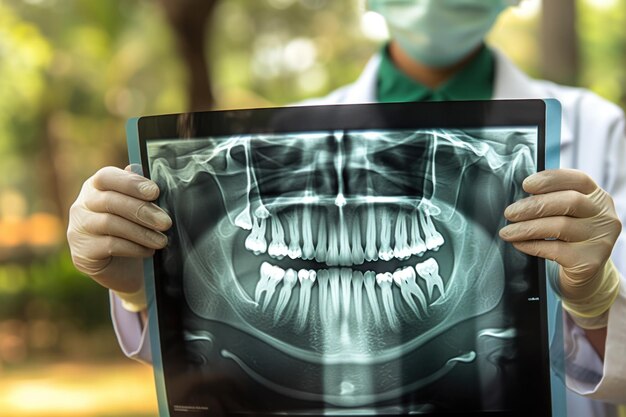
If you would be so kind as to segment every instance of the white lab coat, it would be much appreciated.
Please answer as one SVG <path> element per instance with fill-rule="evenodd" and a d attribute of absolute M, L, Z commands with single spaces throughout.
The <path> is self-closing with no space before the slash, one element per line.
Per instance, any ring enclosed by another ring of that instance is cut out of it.
<path fill-rule="evenodd" d="M 563 106 L 561 149 L 561 166 L 580 169 L 587 173 L 603 188 L 612 195 L 622 222 L 626 226 L 626 135 L 624 115 L 618 107 L 583 89 L 560 86 L 550 82 L 533 80 L 526 76 L 500 52 L 496 51 L 496 63 L 494 99 L 557 98 Z M 610 310 L 607 346 L 604 365 L 586 339 L 583 332 L 568 320 L 565 333 L 566 355 L 580 372 L 579 375 L 568 375 L 567 385 L 577 392 L 597 399 L 626 403 L 626 281 L 622 278 L 620 295 Z M 149 362 L 151 358 L 147 332 L 140 324 L 136 313 L 127 313 L 116 298 L 112 296 L 112 314 L 114 326 L 122 349 L 128 357 Z M 372 58 L 356 82 L 340 89 L 321 99 L 309 100 L 302 104 L 345 104 L 376 102 L 376 79 L 380 58 L 378 54 Z M 569 391 L 568 396 L 569 417 L 616 417 L 615 405 L 589 400 Z M 626 232 L 623 231 L 614 250 L 613 259 L 619 270 L 626 276 Z"/>

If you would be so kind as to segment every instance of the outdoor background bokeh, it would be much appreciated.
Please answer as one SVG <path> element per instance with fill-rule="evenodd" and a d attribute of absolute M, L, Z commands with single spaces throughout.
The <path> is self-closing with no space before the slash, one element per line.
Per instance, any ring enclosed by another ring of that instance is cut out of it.
<path fill-rule="evenodd" d="M 127 161 L 124 129 L 125 119 L 139 115 L 182 112 L 191 109 L 255 107 L 281 105 L 324 94 L 355 79 L 371 54 L 379 49 L 387 33 L 379 16 L 363 12 L 363 0 L 103 0 L 4 0 L 0 2 L 0 416 L 147 416 L 157 414 L 150 368 L 125 359 L 118 349 L 109 318 L 107 292 L 73 269 L 65 239 L 68 211 L 84 180 L 105 164 L 123 167 Z M 591 89 L 624 107 L 626 103 L 626 0 L 546 0 L 543 8 L 539 0 L 526 0 L 518 10 L 506 12 L 489 38 L 529 74 Z"/>

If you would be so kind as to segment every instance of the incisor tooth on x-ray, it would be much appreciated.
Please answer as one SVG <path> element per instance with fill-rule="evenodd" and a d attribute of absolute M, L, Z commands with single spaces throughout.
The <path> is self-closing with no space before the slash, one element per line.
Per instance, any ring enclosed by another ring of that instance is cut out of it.
<path fill-rule="evenodd" d="M 355 317 L 357 325 L 361 325 L 363 321 L 362 293 L 363 289 L 363 273 L 359 271 L 354 271 L 352 277 L 352 282 L 354 299 L 355 313 Z"/>
<path fill-rule="evenodd" d="M 378 251 L 376 247 L 376 242 L 377 238 L 376 231 L 376 222 L 374 206 L 367 206 L 367 217 L 366 236 L 365 259 L 368 261 L 374 261 L 378 260 Z"/>
<path fill-rule="evenodd" d="M 327 327 L 328 323 L 328 313 L 329 309 L 328 292 L 329 274 L 328 270 L 324 269 L 319 271 L 317 276 L 318 288 L 318 298 L 319 302 L 318 306 L 318 310 L 322 327 Z"/>
<path fill-rule="evenodd" d="M 351 250 L 352 248 L 352 263 L 355 265 L 359 265 L 363 263 L 365 259 L 364 248 L 363 250 L 362 243 L 361 235 L 360 218 L 356 215 L 353 220 L 352 231 Z"/>

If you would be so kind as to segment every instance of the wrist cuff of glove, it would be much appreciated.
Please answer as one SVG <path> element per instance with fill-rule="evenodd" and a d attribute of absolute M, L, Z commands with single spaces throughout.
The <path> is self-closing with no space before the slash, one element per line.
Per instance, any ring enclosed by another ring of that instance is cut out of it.
<path fill-rule="evenodd" d="M 128 293 L 113 291 L 113 293 L 119 297 L 121 301 L 122 307 L 128 311 L 133 312 L 139 312 L 145 310 L 147 306 L 146 296 L 144 286 L 138 291 L 133 293 Z"/>
<path fill-rule="evenodd" d="M 600 281 L 599 285 L 593 293 L 581 300 L 572 301 L 565 298 L 562 300 L 563 307 L 570 315 L 575 323 L 580 327 L 584 329 L 599 329 L 607 326 L 608 322 L 608 311 L 618 295 L 620 280 L 619 273 L 610 258 L 595 279 Z"/>
<path fill-rule="evenodd" d="M 609 312 L 608 310 L 603 313 L 599 316 L 589 318 L 577 316 L 576 314 L 568 310 L 563 305 L 564 309 L 568 311 L 569 315 L 577 326 L 583 329 L 588 330 L 592 330 L 604 328 L 608 326 L 608 320 Z"/>

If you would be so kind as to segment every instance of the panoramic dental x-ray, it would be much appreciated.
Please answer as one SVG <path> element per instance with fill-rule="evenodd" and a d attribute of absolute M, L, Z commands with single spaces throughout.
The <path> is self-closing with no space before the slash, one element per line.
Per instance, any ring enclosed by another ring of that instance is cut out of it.
<path fill-rule="evenodd" d="M 154 267 L 163 372 L 172 411 L 231 415 L 327 415 L 475 413 L 511 410 L 533 412 L 546 409 L 544 341 L 538 334 L 541 312 L 537 262 L 498 239 L 498 230 L 506 224 L 502 213 L 509 203 L 526 196 L 520 185 L 525 177 L 537 171 L 538 130 L 532 126 L 471 128 L 405 129 L 353 129 L 243 134 L 151 140 L 145 144 L 148 174 L 162 189 L 158 204 L 173 216 L 169 246 L 155 256 Z"/>

